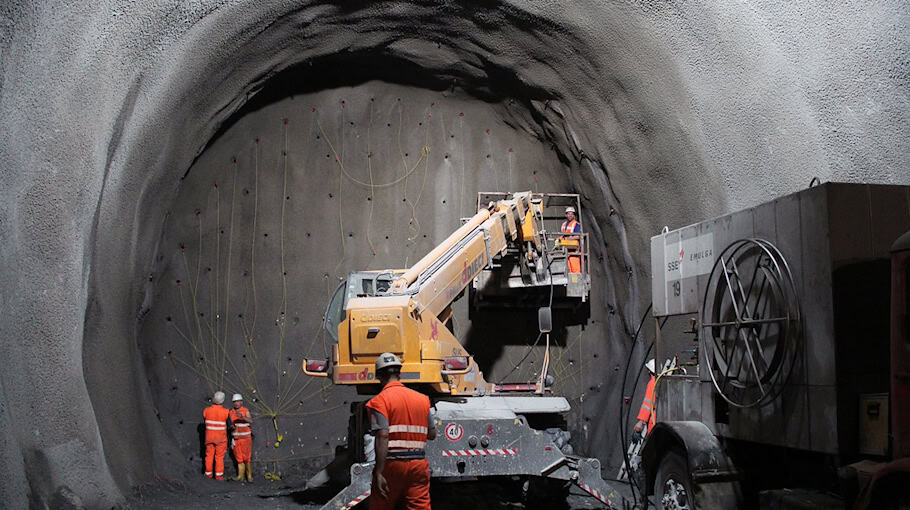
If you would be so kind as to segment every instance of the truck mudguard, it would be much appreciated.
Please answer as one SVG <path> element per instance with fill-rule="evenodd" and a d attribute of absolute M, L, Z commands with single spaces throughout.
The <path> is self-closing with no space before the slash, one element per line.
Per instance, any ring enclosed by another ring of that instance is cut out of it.
<path fill-rule="evenodd" d="M 695 493 L 695 509 L 737 509 L 740 496 L 737 471 L 717 438 L 704 423 L 693 421 L 665 421 L 658 423 L 648 436 L 641 452 L 642 464 L 646 477 L 646 483 L 642 490 L 648 494 L 652 494 L 657 471 L 664 454 L 675 449 L 683 453 L 688 463 L 688 470 Z"/>

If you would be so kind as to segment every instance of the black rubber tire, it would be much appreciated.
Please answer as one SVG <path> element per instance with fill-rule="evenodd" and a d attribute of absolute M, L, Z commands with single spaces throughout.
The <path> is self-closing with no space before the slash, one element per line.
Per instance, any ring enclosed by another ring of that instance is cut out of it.
<path fill-rule="evenodd" d="M 670 450 L 663 457 L 660 462 L 655 478 L 655 482 L 654 491 L 656 508 L 660 510 L 678 510 L 672 506 L 664 506 L 663 502 L 665 493 L 666 484 L 670 479 L 683 486 L 685 493 L 687 507 L 682 507 L 692 510 L 696 510 L 694 495 L 695 497 L 694 486 L 689 475 L 687 461 L 683 453 L 678 450 Z"/>

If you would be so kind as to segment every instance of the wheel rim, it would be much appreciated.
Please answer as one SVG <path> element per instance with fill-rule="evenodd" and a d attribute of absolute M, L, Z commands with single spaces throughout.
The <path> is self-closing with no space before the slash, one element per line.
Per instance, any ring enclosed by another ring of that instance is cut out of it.
<path fill-rule="evenodd" d="M 671 477 L 664 482 L 663 493 L 661 501 L 662 507 L 666 510 L 690 510 L 688 493 L 684 484 L 679 482 L 675 478 Z"/>

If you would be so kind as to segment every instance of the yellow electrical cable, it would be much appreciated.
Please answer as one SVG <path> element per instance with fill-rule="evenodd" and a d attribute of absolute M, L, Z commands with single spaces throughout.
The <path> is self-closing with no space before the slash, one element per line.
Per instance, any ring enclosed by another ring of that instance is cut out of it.
<path fill-rule="evenodd" d="M 420 162 L 420 160 L 404 175 L 390 182 L 381 184 L 372 184 L 359 180 L 348 173 L 344 166 L 333 145 L 324 132 L 317 118 L 317 124 L 325 140 L 333 154 L 334 154 L 344 176 L 353 182 L 367 188 L 382 188 L 395 185 L 404 180 L 412 173 L 416 170 Z"/>
<path fill-rule="evenodd" d="M 281 302 L 279 308 L 279 339 L 275 365 L 276 369 L 276 407 L 280 407 L 282 371 L 280 367 L 283 356 L 283 350 L 286 333 L 287 305 L 287 279 L 285 259 L 285 243 L 286 205 L 288 168 L 287 167 L 287 147 L 288 149 L 287 125 L 283 124 L 285 133 L 284 140 L 283 161 L 283 185 L 281 198 L 279 243 L 280 257 L 281 285 Z"/>
<path fill-rule="evenodd" d="M 373 184 L 372 159 L 371 138 L 371 134 L 373 122 L 373 103 L 371 100 L 370 105 L 370 114 L 368 126 L 367 141 L 367 162 L 370 181 L 370 211 L 367 228 L 367 238 L 371 251 L 372 257 L 370 263 L 367 267 L 368 270 L 377 253 L 371 239 L 375 197 L 375 188 Z"/>
<path fill-rule="evenodd" d="M 212 329 L 214 322 L 218 316 L 218 305 L 220 301 L 220 288 L 218 284 L 220 267 L 220 234 L 215 236 L 216 249 L 215 262 L 215 272 L 214 299 L 210 301 L 210 316 L 207 323 L 211 337 L 213 356 L 213 360 L 217 360 L 217 346 L 219 343 L 217 336 L 217 332 L 213 333 Z M 215 182 L 216 217 L 215 230 L 216 234 L 220 231 L 220 190 Z M 223 370 L 219 370 L 219 387 L 223 387 Z M 208 276 L 211 289 L 212 274 L 209 270 Z"/>
<path fill-rule="evenodd" d="M 225 288 L 225 320 L 223 341 L 224 345 L 222 357 L 222 373 L 224 368 L 225 360 L 227 357 L 227 344 L 229 339 L 230 327 L 231 276 L 233 272 L 231 268 L 232 255 L 233 251 L 232 246 L 234 227 L 234 213 L 236 208 L 237 168 L 236 160 L 233 164 L 231 203 L 231 209 L 229 223 L 229 232 L 227 252 L 227 272 Z M 232 369 L 236 371 L 236 367 L 231 363 Z"/>

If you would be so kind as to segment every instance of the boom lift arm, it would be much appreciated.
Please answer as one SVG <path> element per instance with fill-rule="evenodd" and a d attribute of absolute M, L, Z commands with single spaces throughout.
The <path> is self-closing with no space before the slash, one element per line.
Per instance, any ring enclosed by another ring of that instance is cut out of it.
<path fill-rule="evenodd" d="M 544 233 L 542 201 L 530 192 L 521 192 L 483 207 L 444 241 L 409 269 L 354 273 L 338 289 L 329 306 L 325 319 L 326 332 L 336 339 L 330 363 L 304 359 L 304 373 L 315 376 L 331 374 L 334 384 L 353 384 L 366 391 L 377 382 L 373 368 L 376 357 L 383 352 L 394 352 L 402 358 L 402 378 L 406 383 L 428 385 L 434 393 L 454 395 L 484 395 L 492 392 L 492 385 L 487 382 L 474 361 L 450 330 L 453 303 L 482 271 L 504 257 L 517 257 L 528 278 L 538 282 L 548 280 L 549 257 Z"/>

